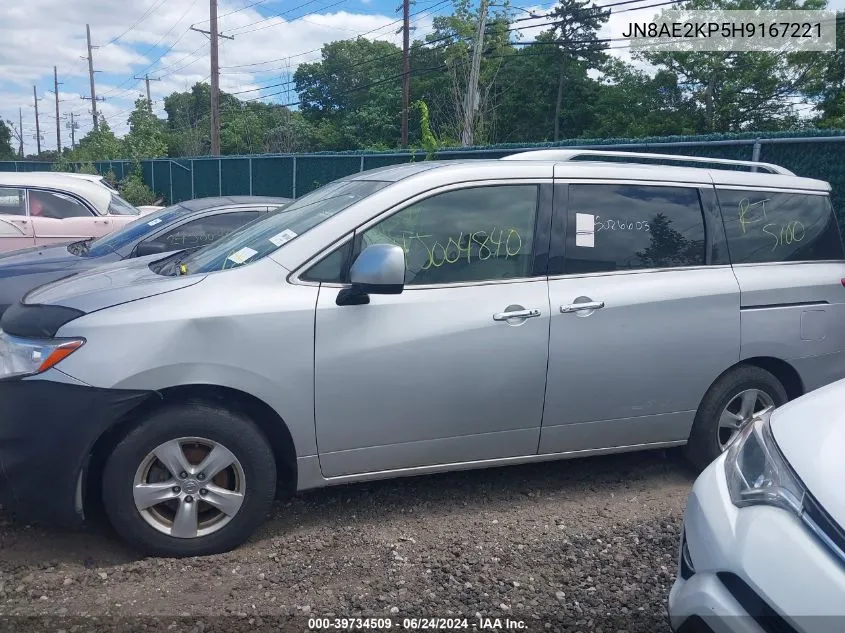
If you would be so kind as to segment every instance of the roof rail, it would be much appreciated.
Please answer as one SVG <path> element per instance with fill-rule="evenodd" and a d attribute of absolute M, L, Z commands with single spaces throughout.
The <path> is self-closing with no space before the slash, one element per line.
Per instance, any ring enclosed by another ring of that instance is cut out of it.
<path fill-rule="evenodd" d="M 542 160 L 569 161 L 581 156 L 612 157 L 659 160 L 670 160 L 688 162 L 706 163 L 716 165 L 729 165 L 751 167 L 753 172 L 760 168 L 775 174 L 794 176 L 794 173 L 780 166 L 774 164 L 754 161 L 709 158 L 693 156 L 636 152 L 568 149 L 550 149 L 546 150 L 531 150 L 503 157 L 499 160 Z"/>

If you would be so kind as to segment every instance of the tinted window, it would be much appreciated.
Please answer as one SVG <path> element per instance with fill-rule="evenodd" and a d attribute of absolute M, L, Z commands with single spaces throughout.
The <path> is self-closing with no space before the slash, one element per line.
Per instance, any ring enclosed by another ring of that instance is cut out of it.
<path fill-rule="evenodd" d="M 30 216 L 57 219 L 64 219 L 74 217 L 92 217 L 92 212 L 79 201 L 70 195 L 54 192 L 35 190 L 29 190 L 29 206 Z"/>
<path fill-rule="evenodd" d="M 26 216 L 26 198 L 24 189 L 10 188 L 0 188 L 0 215 L 9 215 Z"/>
<path fill-rule="evenodd" d="M 833 209 L 827 196 L 759 191 L 727 190 L 720 189 L 717 193 L 727 234 L 729 253 L 733 263 L 755 263 L 785 261 L 807 261 L 843 258 L 843 248 Z"/>
<path fill-rule="evenodd" d="M 349 240 L 342 246 L 336 249 L 309 268 L 306 272 L 301 275 L 301 280 L 330 283 L 340 283 L 344 281 L 345 277 L 345 267 L 348 261 L 353 242 Z"/>
<path fill-rule="evenodd" d="M 390 184 L 384 181 L 355 180 L 351 181 L 338 180 L 322 187 L 273 212 L 269 216 L 254 223 L 248 227 L 190 255 L 181 262 L 182 270 L 186 270 L 187 274 L 212 272 L 240 266 L 254 262 L 275 251 L 286 243 Z"/>
<path fill-rule="evenodd" d="M 93 257 L 99 257 L 117 250 L 134 243 L 145 236 L 160 230 L 164 226 L 178 219 L 188 211 L 179 205 L 173 205 L 153 212 L 130 222 L 120 229 L 97 239 L 91 242 L 88 249 L 80 254 Z"/>
<path fill-rule="evenodd" d="M 506 185 L 465 189 L 438 194 L 404 209 L 364 232 L 361 248 L 374 244 L 387 243 L 402 246 L 406 256 L 406 285 L 450 283 L 528 277 L 532 274 L 532 251 L 538 196 L 538 185 Z"/>
<path fill-rule="evenodd" d="M 149 241 L 163 244 L 166 250 L 178 250 L 195 248 L 207 245 L 227 235 L 233 231 L 258 218 L 261 213 L 256 210 L 245 210 L 236 212 L 224 213 L 205 217 L 190 221 L 182 225 L 148 240 Z"/>
<path fill-rule="evenodd" d="M 667 268 L 705 264 L 705 227 L 697 189 L 690 188 L 630 185 L 570 185 L 565 273 L 583 273 L 652 268 Z"/>

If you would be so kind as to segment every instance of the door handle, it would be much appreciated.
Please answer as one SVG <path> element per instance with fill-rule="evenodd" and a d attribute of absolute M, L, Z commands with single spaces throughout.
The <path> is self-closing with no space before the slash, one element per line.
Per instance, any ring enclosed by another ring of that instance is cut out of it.
<path fill-rule="evenodd" d="M 506 321 L 510 319 L 539 317 L 541 313 L 536 309 L 526 309 L 522 310 L 518 310 L 495 313 L 493 316 L 494 321 Z"/>
<path fill-rule="evenodd" d="M 12 218 L 11 221 L 14 223 L 24 224 L 28 224 L 28 220 L 26 219 L 16 219 Z"/>
<path fill-rule="evenodd" d="M 590 310 L 595 310 L 603 308 L 606 304 L 602 301 L 590 301 L 592 302 L 577 303 L 566 305 L 560 305 L 560 313 L 571 313 Z"/>

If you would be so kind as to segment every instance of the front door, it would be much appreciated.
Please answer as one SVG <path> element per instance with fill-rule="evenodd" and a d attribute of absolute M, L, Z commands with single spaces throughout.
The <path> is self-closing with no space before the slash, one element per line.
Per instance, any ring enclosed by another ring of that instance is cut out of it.
<path fill-rule="evenodd" d="M 549 374 L 540 453 L 555 453 L 686 441 L 696 410 L 706 390 L 719 375 L 738 360 L 740 343 L 739 286 L 723 251 L 714 249 L 715 237 L 724 235 L 717 213 L 703 213 L 699 197 L 713 194 L 692 187 L 629 184 L 570 184 L 566 209 L 556 208 L 550 257 L 551 316 Z"/>
<path fill-rule="evenodd" d="M 0 188 L 0 252 L 6 252 L 16 250 L 34 245 L 33 226 L 27 213 L 26 190 L 22 188 Z"/>
<path fill-rule="evenodd" d="M 549 304 L 547 282 L 534 263 L 538 240 L 548 239 L 548 230 L 536 230 L 541 187 L 540 183 L 469 187 L 433 194 L 376 223 L 356 236 L 357 250 L 374 243 L 392 243 L 402 246 L 406 254 L 406 287 L 401 295 L 371 295 L 369 305 L 335 305 L 339 287 L 322 285 L 318 298 L 315 339 L 315 417 L 320 464 L 325 477 L 398 469 L 467 462 L 536 454 L 539 439 L 548 355 Z"/>
<path fill-rule="evenodd" d="M 102 236 L 113 230 L 112 218 L 105 216 L 97 216 L 80 201 L 69 194 L 43 190 L 29 190 L 29 209 L 37 244 L 41 245 L 64 242 Z"/>

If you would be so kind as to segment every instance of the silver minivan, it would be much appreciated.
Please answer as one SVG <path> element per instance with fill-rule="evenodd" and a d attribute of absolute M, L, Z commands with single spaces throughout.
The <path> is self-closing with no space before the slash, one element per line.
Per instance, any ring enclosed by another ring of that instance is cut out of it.
<path fill-rule="evenodd" d="M 32 518 L 73 523 L 100 502 L 119 535 L 145 553 L 179 556 L 225 551 L 244 541 L 263 520 L 278 488 L 301 490 L 354 481 L 681 445 L 698 467 L 715 458 L 752 415 L 845 376 L 845 258 L 828 185 L 769 164 L 614 152 L 549 150 L 523 153 L 500 160 L 419 163 L 383 168 L 340 179 L 298 199 L 285 210 L 198 251 L 119 262 L 38 288 L 7 310 L 0 323 L 0 487 L 4 504 Z"/>

